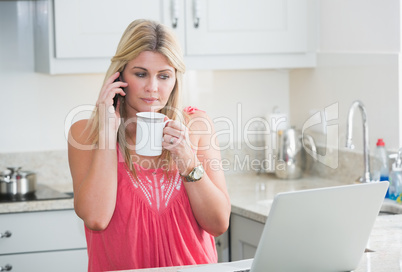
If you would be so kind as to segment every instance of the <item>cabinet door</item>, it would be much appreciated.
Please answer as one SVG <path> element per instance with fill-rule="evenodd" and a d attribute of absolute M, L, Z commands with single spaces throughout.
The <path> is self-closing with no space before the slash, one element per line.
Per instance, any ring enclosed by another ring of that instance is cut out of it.
<path fill-rule="evenodd" d="M 8 271 L 17 272 L 24 272 L 28 271 L 33 272 L 58 272 L 87 271 L 88 265 L 87 251 L 83 249 L 81 250 L 74 250 L 36 253 L 24 254 L 17 254 L 0 256 L 0 267 L 5 268 L 7 264 L 13 267 Z"/>
<path fill-rule="evenodd" d="M 289 53 L 307 52 L 307 0 L 194 0 L 186 2 L 187 35 L 186 42 L 187 55 L 221 55 Z"/>
<path fill-rule="evenodd" d="M 216 248 L 218 255 L 218 262 L 229 262 L 230 258 L 229 253 L 229 231 L 226 231 L 225 233 L 217 237 L 215 237 L 215 242 Z"/>
<path fill-rule="evenodd" d="M 231 261 L 236 261 L 245 259 L 254 258 L 259 241 L 263 232 L 264 224 L 233 214 L 231 215 L 230 230 L 231 252 Z"/>
<path fill-rule="evenodd" d="M 162 17 L 161 0 L 149 0 L 145 1 L 133 0 L 54 0 L 55 40 L 55 58 L 109 58 L 114 55 L 117 46 L 122 34 L 131 21 L 142 18 L 161 21 Z"/>
<path fill-rule="evenodd" d="M 0 215 L 0 233 L 4 233 L 8 231 L 12 235 L 8 237 L 0 239 L 0 255 L 4 254 L 21 253 L 40 251 L 45 251 L 71 249 L 86 249 L 86 242 L 84 230 L 84 225 L 81 219 L 77 217 L 74 210 L 61 210 L 57 211 L 33 212 L 5 214 Z"/>

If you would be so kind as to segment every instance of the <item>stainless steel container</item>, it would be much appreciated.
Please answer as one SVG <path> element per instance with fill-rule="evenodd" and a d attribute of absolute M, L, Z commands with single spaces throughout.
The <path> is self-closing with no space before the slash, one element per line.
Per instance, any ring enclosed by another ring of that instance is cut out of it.
<path fill-rule="evenodd" d="M 314 160 L 317 160 L 317 155 L 316 146 L 314 141 L 312 137 L 308 135 L 302 135 L 302 133 L 295 129 L 291 128 L 284 130 L 279 130 L 277 140 L 278 138 L 278 150 L 276 158 L 275 169 L 275 173 L 278 178 L 285 179 L 297 179 L 301 177 L 305 169 L 306 163 L 306 153 L 303 142 L 304 138 L 308 140 L 310 145 Z"/>
<path fill-rule="evenodd" d="M 20 167 L 10 167 L 6 170 L 0 172 L 0 194 L 5 195 L 23 195 L 33 193 L 36 191 L 36 173 L 29 171 L 22 171 Z"/>

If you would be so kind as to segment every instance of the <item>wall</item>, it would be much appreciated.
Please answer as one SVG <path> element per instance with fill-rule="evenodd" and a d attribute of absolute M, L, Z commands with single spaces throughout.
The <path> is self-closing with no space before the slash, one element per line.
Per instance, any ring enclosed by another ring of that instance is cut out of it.
<path fill-rule="evenodd" d="M 0 135 L 0 153 L 24 152 L 58 150 L 66 150 L 65 123 L 66 116 L 77 106 L 95 103 L 103 78 L 103 74 L 83 75 L 66 75 L 50 76 L 34 72 L 33 45 L 33 28 L 32 13 L 35 1 L 0 1 L 0 101 L 4 101 L 0 110 L 0 124 L 4 131 Z M 256 71 L 189 71 L 185 78 L 186 93 L 184 95 L 184 104 L 196 106 L 207 111 L 213 120 L 223 117 L 227 118 L 233 122 L 237 131 L 239 105 L 241 105 L 241 118 L 242 125 L 255 116 L 263 116 L 275 106 L 279 106 L 286 113 L 289 109 L 289 80 L 287 71 L 262 70 Z M 217 123 L 217 127 L 225 128 L 222 123 Z M 234 141 L 243 140 L 238 137 Z"/>
<path fill-rule="evenodd" d="M 34 1 L 8 1 L 0 3 L 0 100 L 3 104 L 0 108 L 0 125 L 3 129 L 0 138 L 0 153 L 67 149 L 64 134 L 64 121 L 68 112 L 78 105 L 96 102 L 97 93 L 103 79 L 103 75 L 80 75 L 52 76 L 34 73 L 33 38 L 33 27 L 32 14 Z"/>
<path fill-rule="evenodd" d="M 366 105 L 371 149 L 372 151 L 378 138 L 384 138 L 388 149 L 397 150 L 402 144 L 401 138 L 399 73 L 400 31 L 400 0 L 391 0 L 387 1 L 377 0 L 366 1 L 362 0 L 320 0 L 320 23 L 318 59 L 317 67 L 313 69 L 302 69 L 290 71 L 290 99 L 291 117 L 298 126 L 302 127 L 305 122 L 317 110 L 323 110 L 331 105 L 336 105 L 338 113 L 337 118 L 328 123 L 339 127 L 339 145 L 342 150 L 345 143 L 347 114 L 350 106 L 354 100 L 359 99 Z M 362 152 L 362 123 L 360 114 L 357 110 L 354 120 L 354 141 L 357 152 Z M 314 133 L 323 130 L 319 125 L 309 129 Z M 320 142 L 325 143 L 326 135 L 321 135 Z"/>

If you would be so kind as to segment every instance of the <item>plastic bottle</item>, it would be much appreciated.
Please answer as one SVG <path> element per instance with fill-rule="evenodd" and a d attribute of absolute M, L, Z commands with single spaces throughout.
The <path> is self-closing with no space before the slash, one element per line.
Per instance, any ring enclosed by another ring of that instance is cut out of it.
<path fill-rule="evenodd" d="M 388 192 L 388 196 L 391 200 L 395 200 L 400 199 L 400 196 L 402 192 L 402 149 L 400 149 L 398 153 L 398 155 L 395 161 L 392 166 L 392 171 L 390 172 L 389 181 L 390 182 Z"/>
<path fill-rule="evenodd" d="M 388 156 L 383 139 L 378 139 L 376 146 L 375 154 L 374 159 L 372 175 L 372 180 L 379 181 L 389 180 L 389 161 Z"/>

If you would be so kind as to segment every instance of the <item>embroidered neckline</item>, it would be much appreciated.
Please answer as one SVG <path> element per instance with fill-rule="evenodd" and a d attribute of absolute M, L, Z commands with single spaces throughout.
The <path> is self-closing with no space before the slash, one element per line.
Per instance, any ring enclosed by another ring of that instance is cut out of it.
<path fill-rule="evenodd" d="M 144 168 L 144 172 L 141 167 L 137 165 L 138 166 L 136 170 L 140 173 L 137 177 L 137 179 L 135 179 L 130 170 L 126 167 L 125 168 L 127 174 L 135 191 L 137 191 L 137 195 L 144 199 L 146 203 L 148 203 L 150 208 L 160 213 L 166 209 L 169 205 L 171 200 L 175 198 L 180 192 L 182 185 L 182 178 L 177 170 L 169 176 L 161 169 L 145 169 Z M 155 170 L 157 174 L 153 174 L 153 170 Z"/>

